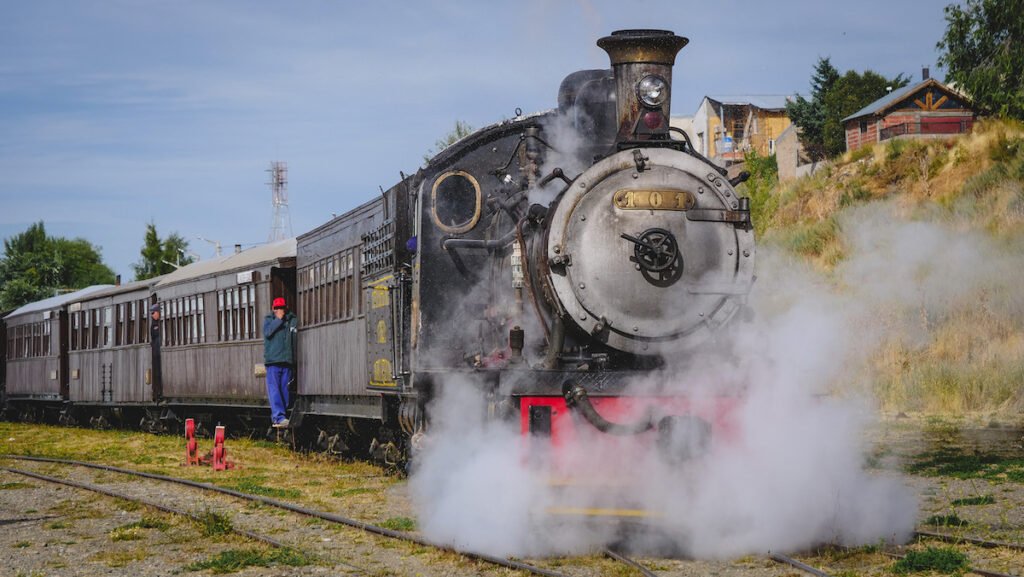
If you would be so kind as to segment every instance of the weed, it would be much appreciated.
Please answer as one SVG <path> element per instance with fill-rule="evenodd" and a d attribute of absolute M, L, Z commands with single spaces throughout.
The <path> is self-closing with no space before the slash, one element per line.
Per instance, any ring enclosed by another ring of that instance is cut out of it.
<path fill-rule="evenodd" d="M 953 548 L 943 547 L 929 547 L 922 551 L 909 551 L 906 556 L 895 563 L 892 569 L 894 573 L 903 574 L 914 572 L 937 571 L 943 573 L 961 575 L 969 566 L 969 559 L 965 554 Z"/>
<path fill-rule="evenodd" d="M 30 547 L 33 543 L 26 541 L 23 541 L 15 543 L 13 547 L 21 549 Z"/>
<path fill-rule="evenodd" d="M 407 517 L 393 517 L 388 519 L 381 523 L 381 526 L 385 528 L 397 531 L 413 531 L 417 529 L 416 521 Z"/>
<path fill-rule="evenodd" d="M 995 504 L 995 499 L 993 495 L 982 495 L 984 496 L 979 496 L 956 499 L 950 503 L 954 506 L 961 506 L 984 505 Z"/>
<path fill-rule="evenodd" d="M 132 524 L 115 528 L 110 531 L 109 535 L 112 541 L 129 541 L 140 540 L 144 538 L 144 533 L 142 529 Z"/>
<path fill-rule="evenodd" d="M 924 521 L 924 524 L 933 526 L 956 527 L 963 527 L 968 525 L 969 523 L 955 514 L 949 514 L 945 515 L 932 515 Z"/>
<path fill-rule="evenodd" d="M 144 538 L 144 529 L 156 529 L 162 532 L 167 530 L 170 525 L 165 521 L 157 517 L 143 516 L 140 520 L 115 528 L 110 533 L 111 541 L 119 541 L 138 540 Z"/>
<path fill-rule="evenodd" d="M 845 207 L 871 199 L 871 193 L 859 182 L 854 182 L 842 192 L 839 201 L 839 207 Z"/>
<path fill-rule="evenodd" d="M 225 551 L 207 560 L 193 563 L 184 568 L 188 571 L 199 571 L 209 569 L 214 574 L 222 574 L 235 572 L 245 568 L 254 566 L 267 567 L 274 565 L 281 565 L 293 567 L 308 566 L 314 561 L 307 555 L 298 550 L 286 548 L 268 550 L 252 549 L 234 549 Z"/>
<path fill-rule="evenodd" d="M 56 521 L 47 524 L 44 526 L 48 529 L 52 529 L 54 530 L 65 529 L 71 527 L 71 523 L 64 521 Z"/>
<path fill-rule="evenodd" d="M 202 528 L 204 536 L 215 536 L 227 534 L 233 532 L 233 525 L 230 518 L 222 514 L 207 510 L 200 517 L 199 523 Z"/>
<path fill-rule="evenodd" d="M 820 256 L 824 254 L 829 244 L 836 242 L 839 232 L 839 225 L 837 220 L 833 217 L 824 220 L 811 222 L 795 226 L 788 232 L 787 244 L 791 251 L 807 256 Z"/>
<path fill-rule="evenodd" d="M 6 482 L 4 483 L 0 483 L 0 490 L 12 490 L 34 488 L 36 486 L 29 483 L 21 482 Z"/>

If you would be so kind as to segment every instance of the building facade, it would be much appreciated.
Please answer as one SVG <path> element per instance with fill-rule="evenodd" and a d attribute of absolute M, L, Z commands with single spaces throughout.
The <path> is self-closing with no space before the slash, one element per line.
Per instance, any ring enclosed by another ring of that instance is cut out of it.
<path fill-rule="evenodd" d="M 926 70 L 922 82 L 898 89 L 875 101 L 853 114 L 843 119 L 846 136 L 846 149 L 851 150 L 873 143 L 895 138 L 939 137 L 968 132 L 972 129 L 975 118 L 975 114 L 967 98 L 934 79 L 928 78 Z"/>

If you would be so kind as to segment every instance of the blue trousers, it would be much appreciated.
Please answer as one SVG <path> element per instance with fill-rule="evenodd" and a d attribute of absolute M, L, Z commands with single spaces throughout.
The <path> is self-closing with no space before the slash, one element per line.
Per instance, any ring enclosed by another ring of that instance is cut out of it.
<path fill-rule="evenodd" d="M 285 418 L 285 411 L 289 401 L 289 394 L 288 387 L 291 377 L 291 367 L 286 365 L 268 365 L 266 368 L 266 381 L 268 397 L 271 409 L 271 413 L 272 423 L 277 423 L 281 421 Z"/>

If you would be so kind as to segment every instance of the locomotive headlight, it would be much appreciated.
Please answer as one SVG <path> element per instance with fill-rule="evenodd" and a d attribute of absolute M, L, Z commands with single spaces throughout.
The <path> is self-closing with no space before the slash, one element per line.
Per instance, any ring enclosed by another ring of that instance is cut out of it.
<path fill-rule="evenodd" d="M 666 100 L 668 93 L 668 89 L 667 82 L 659 76 L 655 75 L 647 75 L 638 82 L 637 87 L 637 94 L 641 102 L 648 107 L 656 108 L 661 106 Z"/>

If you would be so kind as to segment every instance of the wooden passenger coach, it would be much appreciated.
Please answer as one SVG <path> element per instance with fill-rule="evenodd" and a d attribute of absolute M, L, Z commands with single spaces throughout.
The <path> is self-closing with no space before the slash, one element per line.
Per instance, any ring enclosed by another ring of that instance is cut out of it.
<path fill-rule="evenodd" d="M 162 308 L 163 342 L 161 351 L 163 401 L 168 404 L 232 406 L 266 405 L 265 370 L 263 363 L 262 320 L 270 311 L 273 297 L 281 296 L 293 303 L 295 292 L 295 239 L 286 239 L 217 259 L 195 263 L 164 276 L 154 287 L 156 298 Z"/>
<path fill-rule="evenodd" d="M 400 347 L 396 349 L 394 311 L 408 310 L 393 300 L 407 293 L 396 272 L 409 258 L 404 242 L 409 236 L 408 192 L 404 181 L 379 197 L 297 238 L 297 278 L 300 331 L 298 391 L 301 397 L 300 412 L 322 415 L 384 419 L 385 407 L 379 391 L 396 391 L 396 369 L 400 374 Z M 396 246 L 395 236 L 402 238 L 403 246 Z"/>
<path fill-rule="evenodd" d="M 151 403 L 155 400 L 153 388 L 152 353 L 149 336 L 149 311 L 152 287 L 160 278 L 155 278 L 98 291 L 68 304 L 69 330 L 69 400 L 77 404 L 128 405 Z"/>
<path fill-rule="evenodd" d="M 110 288 L 110 285 L 98 285 L 67 294 L 57 296 L 23 306 L 5 317 L 6 330 L 6 392 L 8 400 L 12 402 L 23 400 L 60 402 L 68 398 L 68 373 L 67 360 L 68 338 L 66 304 L 95 292 Z"/>

